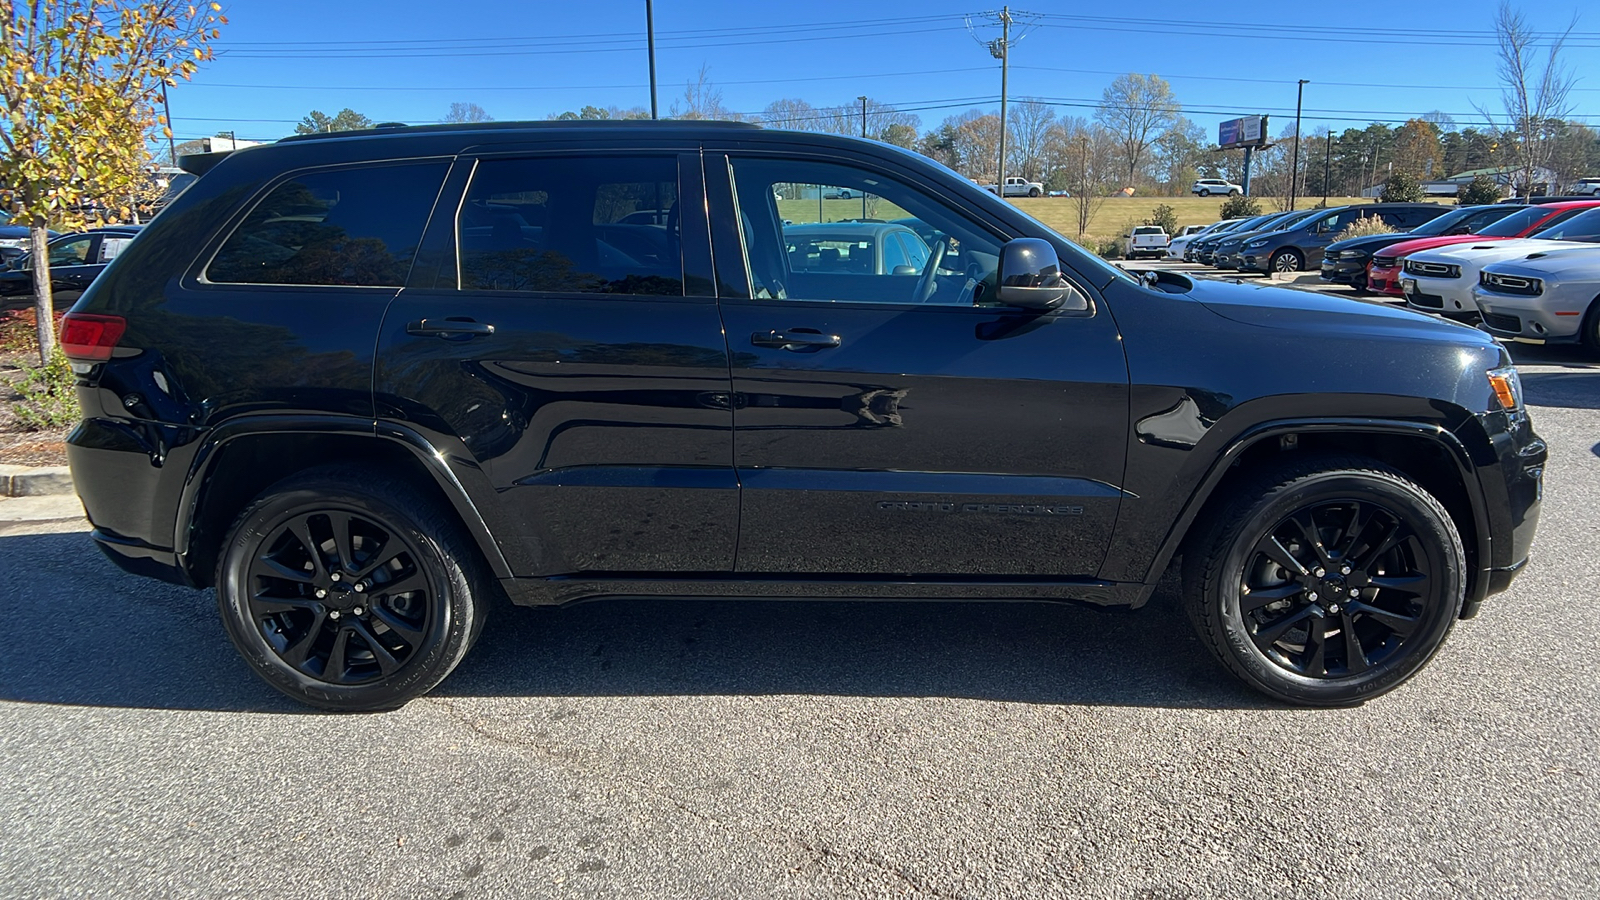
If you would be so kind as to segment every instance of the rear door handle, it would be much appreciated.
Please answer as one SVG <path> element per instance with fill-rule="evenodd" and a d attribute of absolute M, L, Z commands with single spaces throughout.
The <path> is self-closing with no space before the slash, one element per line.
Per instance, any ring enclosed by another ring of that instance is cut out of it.
<path fill-rule="evenodd" d="M 808 351 L 841 346 L 841 336 L 821 334 L 817 329 L 795 328 L 784 331 L 755 332 L 751 336 L 751 343 L 756 346 L 763 347 L 779 348 L 796 352 Z"/>
<path fill-rule="evenodd" d="M 443 319 L 433 318 L 425 318 L 408 323 L 406 330 L 408 334 L 420 336 L 434 336 L 454 340 L 463 340 L 478 336 L 492 335 L 495 330 L 493 324 L 479 323 L 468 318 L 452 317 Z"/>

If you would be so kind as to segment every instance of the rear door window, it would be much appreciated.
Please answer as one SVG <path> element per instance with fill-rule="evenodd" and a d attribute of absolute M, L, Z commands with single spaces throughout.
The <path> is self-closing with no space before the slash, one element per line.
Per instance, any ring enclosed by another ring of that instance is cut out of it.
<path fill-rule="evenodd" d="M 297 175 L 273 189 L 249 214 L 214 257 L 206 271 L 206 280 L 215 283 L 399 287 L 403 284 L 448 167 L 444 161 L 317 171 Z"/>
<path fill-rule="evenodd" d="M 683 296 L 684 292 L 676 157 L 618 157 L 487 159 L 477 165 L 456 223 L 462 289 L 607 294 Z"/>

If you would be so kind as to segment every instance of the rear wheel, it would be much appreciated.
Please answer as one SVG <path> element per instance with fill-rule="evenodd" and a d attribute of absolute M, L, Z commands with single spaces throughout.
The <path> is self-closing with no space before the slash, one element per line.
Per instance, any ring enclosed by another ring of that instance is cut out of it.
<path fill-rule="evenodd" d="M 1369 459 L 1324 457 L 1296 460 L 1241 486 L 1235 498 L 1205 519 L 1187 550 L 1184 571 L 1185 605 L 1200 637 L 1229 670 L 1256 689 L 1282 700 L 1310 706 L 1347 705 L 1380 695 L 1404 683 L 1433 657 L 1459 616 L 1464 596 L 1465 553 L 1452 519 L 1435 498 L 1406 477 Z"/>
<path fill-rule="evenodd" d="M 395 708 L 433 688 L 457 666 L 482 626 L 485 594 L 473 563 L 477 556 L 451 515 L 403 483 L 354 469 L 330 467 L 295 475 L 267 489 L 236 519 L 218 566 L 218 606 L 231 639 L 255 672 L 275 688 L 304 703 L 328 709 L 351 711 Z"/>
<path fill-rule="evenodd" d="M 1199 192 L 1199 196 L 1204 197 L 1208 197 L 1212 194 L 1208 189 L 1203 189 Z"/>
<path fill-rule="evenodd" d="M 1600 354 L 1600 296 L 1590 303 L 1591 305 L 1583 320 L 1581 339 L 1583 344 L 1591 353 Z"/>

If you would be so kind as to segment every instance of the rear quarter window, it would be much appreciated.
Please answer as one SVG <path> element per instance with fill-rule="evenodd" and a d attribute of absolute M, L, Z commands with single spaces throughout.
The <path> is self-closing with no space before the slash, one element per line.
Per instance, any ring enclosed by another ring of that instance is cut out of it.
<path fill-rule="evenodd" d="M 441 161 L 315 171 L 297 175 L 273 188 L 256 206 L 221 247 L 206 269 L 205 279 L 214 283 L 288 285 L 402 287 L 449 164 Z"/>

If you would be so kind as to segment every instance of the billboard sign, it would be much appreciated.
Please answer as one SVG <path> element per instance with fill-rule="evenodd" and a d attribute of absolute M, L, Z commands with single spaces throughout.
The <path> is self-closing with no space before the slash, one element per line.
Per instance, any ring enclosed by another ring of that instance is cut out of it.
<path fill-rule="evenodd" d="M 1247 116 L 1219 123 L 1218 145 L 1221 150 L 1240 147 L 1261 147 L 1266 144 L 1268 131 L 1268 116 Z"/>

